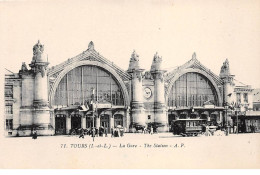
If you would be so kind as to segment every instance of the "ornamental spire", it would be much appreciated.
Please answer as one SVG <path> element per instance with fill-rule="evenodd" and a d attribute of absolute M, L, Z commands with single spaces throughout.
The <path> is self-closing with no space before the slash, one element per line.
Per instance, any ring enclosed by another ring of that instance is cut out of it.
<path fill-rule="evenodd" d="M 94 45 L 93 41 L 90 41 L 89 45 L 88 46 L 88 50 L 94 50 Z"/>
<path fill-rule="evenodd" d="M 196 52 L 194 52 L 192 56 L 192 59 L 196 59 Z"/>

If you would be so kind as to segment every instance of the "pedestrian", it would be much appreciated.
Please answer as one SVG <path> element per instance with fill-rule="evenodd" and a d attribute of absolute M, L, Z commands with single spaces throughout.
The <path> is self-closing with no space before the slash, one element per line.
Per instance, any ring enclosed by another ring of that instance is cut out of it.
<path fill-rule="evenodd" d="M 82 128 L 80 132 L 79 138 L 81 138 L 81 136 L 84 140 L 84 129 Z"/>
<path fill-rule="evenodd" d="M 98 137 L 99 133 L 99 129 L 97 128 L 95 128 L 95 136 Z"/>
<path fill-rule="evenodd" d="M 250 132 L 253 133 L 253 127 L 254 126 L 250 125 Z"/>
<path fill-rule="evenodd" d="M 207 136 L 211 136 L 210 130 L 209 129 L 209 125 L 206 125 L 206 129 L 205 134 Z"/>
<path fill-rule="evenodd" d="M 107 137 L 107 131 L 108 133 L 106 126 L 105 128 L 105 137 Z"/>
<path fill-rule="evenodd" d="M 153 134 L 153 126 L 151 126 L 151 131 L 150 132 L 152 136 Z"/>
<path fill-rule="evenodd" d="M 237 127 L 238 126 L 234 125 L 234 132 L 232 133 L 237 133 Z"/>
<path fill-rule="evenodd" d="M 33 134 L 32 137 L 33 139 L 37 139 L 37 131 L 35 130 L 33 130 Z"/>
<path fill-rule="evenodd" d="M 111 131 L 111 138 L 114 137 L 114 130 L 112 126 Z"/>
<path fill-rule="evenodd" d="M 95 137 L 95 128 L 93 126 L 92 133 L 92 137 Z"/>

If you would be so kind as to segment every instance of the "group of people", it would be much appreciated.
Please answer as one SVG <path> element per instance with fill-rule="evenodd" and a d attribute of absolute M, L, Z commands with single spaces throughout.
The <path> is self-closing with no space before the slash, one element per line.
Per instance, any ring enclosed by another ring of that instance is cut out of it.
<path fill-rule="evenodd" d="M 254 125 L 250 125 L 250 127 L 251 133 L 255 133 L 256 127 Z"/>
<path fill-rule="evenodd" d="M 123 137 L 124 136 L 124 132 L 125 132 L 123 128 L 111 128 L 111 137 Z"/>
<path fill-rule="evenodd" d="M 94 137 L 104 137 L 102 136 L 108 137 L 108 128 L 104 127 L 100 127 L 98 128 L 94 128 L 82 129 L 84 128 L 79 129 L 78 134 L 79 134 L 79 138 L 84 138 L 84 135 L 88 135 Z M 123 137 L 124 135 L 125 130 L 123 128 L 119 128 L 115 127 L 116 128 L 111 128 L 111 137 Z M 70 132 L 72 133 L 77 133 L 74 131 Z M 75 135 L 77 134 L 73 134 Z"/>

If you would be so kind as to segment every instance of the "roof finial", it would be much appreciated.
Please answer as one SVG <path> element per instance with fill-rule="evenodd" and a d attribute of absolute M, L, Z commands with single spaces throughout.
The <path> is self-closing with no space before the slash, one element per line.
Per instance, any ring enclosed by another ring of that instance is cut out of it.
<path fill-rule="evenodd" d="M 93 41 L 91 41 L 88 46 L 88 50 L 94 50 L 94 45 Z"/>
<path fill-rule="evenodd" d="M 196 59 L 196 53 L 194 52 L 192 56 L 192 59 Z"/>

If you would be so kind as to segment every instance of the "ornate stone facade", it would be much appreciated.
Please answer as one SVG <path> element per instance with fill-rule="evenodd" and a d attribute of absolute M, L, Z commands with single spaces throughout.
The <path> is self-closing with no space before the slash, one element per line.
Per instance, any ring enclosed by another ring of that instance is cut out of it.
<path fill-rule="evenodd" d="M 252 88 L 249 86 L 240 86 L 235 82 L 234 75 L 230 75 L 230 66 L 227 59 L 222 65 L 219 77 L 200 63 L 194 53 L 191 60 L 176 69 L 166 72 L 162 67 L 162 58 L 157 53 L 153 56 L 151 70 L 143 71 L 138 60 L 142 59 L 134 50 L 129 61 L 129 67 L 127 71 L 123 70 L 99 54 L 95 49 L 92 40 L 89 44 L 87 49 L 80 54 L 56 66 L 49 68 L 49 64 L 44 52 L 44 46 L 38 41 L 33 47 L 33 57 L 28 69 L 26 64 L 22 63 L 21 69 L 18 74 L 6 75 L 5 85 L 6 89 L 5 99 L 7 115 L 6 113 L 6 120 L 13 126 L 5 130 L 12 136 L 27 136 L 31 134 L 32 129 L 36 129 L 40 135 L 68 134 L 75 128 L 80 127 L 84 129 L 92 127 L 97 127 L 101 126 L 109 128 L 119 126 L 125 127 L 128 132 L 132 131 L 133 123 L 144 127 L 151 126 L 151 124 L 158 124 L 158 131 L 161 132 L 169 131 L 171 121 L 184 117 L 189 118 L 194 117 L 204 119 L 209 122 L 226 123 L 232 124 L 231 116 L 232 112 L 226 112 L 223 108 L 234 101 L 237 94 L 243 94 L 245 107 L 250 111 L 251 105 L 251 96 Z M 83 105 L 88 107 L 90 100 L 95 101 L 94 114 L 89 109 L 81 111 Z M 94 91 L 87 87 L 94 83 Z M 87 74 L 92 72 L 93 76 Z M 90 117 L 94 115 L 94 119 Z"/>

